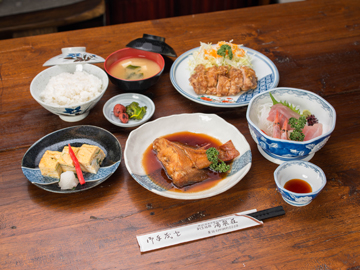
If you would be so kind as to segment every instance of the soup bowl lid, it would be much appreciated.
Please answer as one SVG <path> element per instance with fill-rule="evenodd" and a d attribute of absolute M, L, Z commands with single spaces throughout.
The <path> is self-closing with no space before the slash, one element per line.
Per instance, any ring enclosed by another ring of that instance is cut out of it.
<path fill-rule="evenodd" d="M 126 47 L 130 47 L 136 49 L 153 52 L 158 53 L 162 55 L 173 57 L 178 57 L 172 47 L 165 43 L 165 39 L 166 38 L 148 34 L 143 34 L 143 38 L 138 38 L 130 42 L 126 45 Z"/>
<path fill-rule="evenodd" d="M 105 59 L 100 56 L 97 55 L 92 53 L 86 52 L 86 47 L 66 47 L 61 49 L 62 54 L 56 56 L 50 59 L 43 64 L 43 66 L 67 65 L 72 64 L 89 64 L 100 63 L 105 62 Z"/>

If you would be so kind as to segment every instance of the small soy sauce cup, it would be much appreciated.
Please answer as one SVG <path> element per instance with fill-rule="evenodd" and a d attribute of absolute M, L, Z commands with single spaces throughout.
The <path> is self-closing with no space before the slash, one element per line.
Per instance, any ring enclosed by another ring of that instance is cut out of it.
<path fill-rule="evenodd" d="M 315 165 L 309 162 L 298 160 L 300 161 L 291 161 L 282 163 L 274 172 L 274 177 L 277 188 L 285 202 L 293 206 L 301 207 L 309 204 L 319 194 L 326 184 L 326 177 L 322 169 Z M 304 193 L 300 193 L 294 192 L 289 190 L 284 187 L 286 183 L 293 179 L 299 179 L 304 181 L 308 183 L 311 187 L 311 192 Z"/>

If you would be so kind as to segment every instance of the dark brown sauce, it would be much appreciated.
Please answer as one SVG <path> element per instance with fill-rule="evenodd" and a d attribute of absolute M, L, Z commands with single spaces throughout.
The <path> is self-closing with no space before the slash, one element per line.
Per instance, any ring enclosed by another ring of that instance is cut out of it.
<path fill-rule="evenodd" d="M 214 172 L 210 170 L 206 170 L 208 178 L 204 181 L 180 188 L 176 187 L 168 177 L 160 162 L 159 162 L 153 149 L 153 145 L 151 143 L 143 155 L 142 164 L 144 169 L 146 173 L 150 178 L 153 182 L 167 190 L 179 192 L 197 192 L 209 189 L 216 185 L 220 181 L 226 177 L 227 173 L 220 173 Z M 189 132 L 177 132 L 179 133 L 170 134 L 162 137 L 174 142 L 178 142 L 186 145 L 195 147 L 199 147 L 208 146 L 205 148 L 213 147 L 217 147 L 223 144 L 217 139 L 212 137 L 205 134 L 200 134 Z"/>
<path fill-rule="evenodd" d="M 312 188 L 311 188 L 310 184 L 303 180 L 299 179 L 291 179 L 285 183 L 284 188 L 290 191 L 297 193 L 308 193 L 312 192 Z"/>

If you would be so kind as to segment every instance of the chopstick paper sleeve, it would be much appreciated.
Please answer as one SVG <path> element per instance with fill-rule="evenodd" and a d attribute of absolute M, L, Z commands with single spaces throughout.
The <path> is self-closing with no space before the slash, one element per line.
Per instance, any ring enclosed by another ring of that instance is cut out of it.
<path fill-rule="evenodd" d="M 170 246 L 201 239 L 227 233 L 264 224 L 262 220 L 273 217 L 274 217 L 286 214 L 282 206 L 271 208 L 257 212 L 255 209 L 218 218 L 169 229 L 165 230 L 137 236 L 137 240 L 140 247 L 140 252 L 145 252 Z"/>
<path fill-rule="evenodd" d="M 256 212 L 256 209 L 252 210 L 218 218 L 173 228 L 165 230 L 137 236 L 137 240 L 140 247 L 140 252 L 145 252 L 170 246 L 205 238 L 227 233 L 263 224 L 263 222 L 258 220 L 253 217 L 246 215 L 248 214 Z"/>

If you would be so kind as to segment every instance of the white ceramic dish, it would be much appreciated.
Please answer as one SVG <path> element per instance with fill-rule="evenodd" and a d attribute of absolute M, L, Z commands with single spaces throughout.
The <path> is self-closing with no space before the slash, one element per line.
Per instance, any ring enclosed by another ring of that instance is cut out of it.
<path fill-rule="evenodd" d="M 309 204 L 321 191 L 325 187 L 326 183 L 326 177 L 322 169 L 315 165 L 309 162 L 299 161 L 292 161 L 283 163 L 275 170 L 274 175 L 275 182 L 278 190 L 282 196 L 285 202 L 293 206 L 301 207 Z M 292 179 L 299 179 L 307 182 L 312 188 L 312 192 L 308 193 L 296 193 L 283 188 L 287 181 Z"/>
<path fill-rule="evenodd" d="M 105 92 L 108 86 L 109 82 L 109 78 L 104 70 L 94 65 L 90 64 L 72 64 L 68 65 L 59 65 L 48 68 L 39 73 L 32 81 L 30 85 L 30 92 L 33 98 L 42 106 L 49 111 L 59 116 L 63 120 L 69 122 L 74 122 L 79 121 L 87 117 L 90 111 L 96 104 L 101 98 Z M 43 102 L 40 97 L 41 92 L 44 90 L 49 81 L 51 77 L 58 75 L 65 72 L 73 73 L 77 70 L 84 71 L 98 77 L 102 82 L 101 94 L 88 101 L 73 105 L 66 106 L 54 105 Z"/>
<path fill-rule="evenodd" d="M 157 119 L 151 122 L 146 123 L 130 133 L 124 151 L 124 156 L 126 168 L 134 179 L 145 188 L 154 193 L 169 198 L 186 200 L 199 199 L 205 198 L 217 195 L 229 189 L 238 183 L 247 173 L 250 170 L 252 157 L 250 147 L 247 141 L 237 128 L 227 122 L 215 114 L 208 114 L 196 113 L 194 114 L 182 114 L 169 116 Z M 241 154 L 234 160 L 231 171 L 226 178 L 221 181 L 215 186 L 203 191 L 188 193 L 183 193 L 166 190 L 153 182 L 146 174 L 141 163 L 142 156 L 145 151 L 152 143 L 156 138 L 169 134 L 170 134 L 184 131 L 207 134 L 218 139 L 224 143 L 231 139 L 235 147 Z"/>
<path fill-rule="evenodd" d="M 241 48 L 245 50 L 252 59 L 252 64 L 258 78 L 258 86 L 256 89 L 245 92 L 235 96 L 220 97 L 209 95 L 197 95 L 193 89 L 189 82 L 190 74 L 188 67 L 188 57 L 194 53 L 194 52 L 199 50 L 199 47 L 188 51 L 184 53 L 176 59 L 171 68 L 170 73 L 170 78 L 173 85 L 180 94 L 193 101 L 201 104 L 216 107 L 239 107 L 248 105 L 253 96 L 257 95 L 257 94 L 268 90 L 277 86 L 279 82 L 279 73 L 274 63 L 266 56 L 252 49 L 241 46 Z"/>
<path fill-rule="evenodd" d="M 120 94 L 108 100 L 105 104 L 103 108 L 103 113 L 106 119 L 113 124 L 117 126 L 124 127 L 133 127 L 138 126 L 143 124 L 151 118 L 155 111 L 155 105 L 151 99 L 146 96 L 141 94 L 131 93 L 124 94 Z M 129 123 L 122 123 L 119 118 L 114 115 L 113 109 L 116 104 L 121 104 L 125 106 L 129 105 L 134 101 L 138 103 L 140 107 L 146 106 L 147 108 L 145 116 L 141 120 L 137 120 L 129 119 Z"/>

